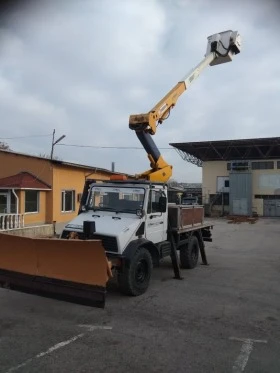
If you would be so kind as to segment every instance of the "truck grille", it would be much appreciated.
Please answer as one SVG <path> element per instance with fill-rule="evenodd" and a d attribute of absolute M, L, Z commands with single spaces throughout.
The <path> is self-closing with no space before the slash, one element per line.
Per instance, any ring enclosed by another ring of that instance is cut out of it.
<path fill-rule="evenodd" d="M 96 234 L 94 234 L 93 237 L 94 239 L 98 239 L 102 240 L 102 243 L 106 251 L 117 253 L 118 252 L 118 248 L 117 241 L 116 237 L 100 235 Z"/>
<path fill-rule="evenodd" d="M 93 239 L 101 240 L 103 245 L 105 249 L 105 251 L 117 253 L 118 252 L 118 248 L 117 241 L 116 237 L 110 236 L 101 235 L 97 234 L 93 234 Z M 61 236 L 61 238 L 68 239 L 69 232 L 65 230 L 64 230 Z M 84 235 L 83 232 L 77 232 L 78 234 L 79 239 L 84 239 Z"/>

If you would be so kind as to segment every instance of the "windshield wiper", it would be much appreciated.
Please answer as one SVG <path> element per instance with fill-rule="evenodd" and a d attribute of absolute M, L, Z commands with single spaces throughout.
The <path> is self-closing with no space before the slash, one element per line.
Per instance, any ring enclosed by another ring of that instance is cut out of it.
<path fill-rule="evenodd" d="M 135 213 L 136 215 L 136 209 L 122 209 L 117 211 L 121 213 L 124 212 L 122 213 L 126 212 L 131 213 Z"/>
<path fill-rule="evenodd" d="M 118 213 L 126 213 L 124 212 L 131 213 L 135 213 L 136 215 L 136 209 L 117 209 L 113 207 L 89 207 L 86 209 L 96 211 L 112 211 Z"/>
<path fill-rule="evenodd" d="M 99 211 L 116 211 L 116 209 L 112 207 L 96 207 L 92 206 L 87 208 L 88 210 Z"/>
<path fill-rule="evenodd" d="M 117 210 L 115 208 L 111 207 L 99 207 L 98 210 L 99 210 L 103 211 L 101 210 L 106 211 L 113 211 L 117 212 Z"/>
<path fill-rule="evenodd" d="M 101 209 L 98 207 L 88 206 L 86 207 L 87 211 L 91 210 L 95 211 L 99 211 Z"/>

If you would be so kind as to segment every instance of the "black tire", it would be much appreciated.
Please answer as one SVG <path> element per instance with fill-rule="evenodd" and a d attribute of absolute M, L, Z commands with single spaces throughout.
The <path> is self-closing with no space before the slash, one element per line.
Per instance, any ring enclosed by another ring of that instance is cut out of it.
<path fill-rule="evenodd" d="M 153 267 L 153 264 L 151 256 L 148 250 L 144 248 L 138 248 L 135 253 L 131 259 L 130 264 L 127 268 L 124 268 L 122 272 L 119 272 L 118 277 L 119 288 L 122 293 L 126 295 L 138 296 L 146 292 L 149 285 Z"/>
<path fill-rule="evenodd" d="M 184 269 L 192 269 L 196 267 L 198 262 L 199 254 L 199 244 L 198 240 L 196 236 L 192 236 L 189 241 L 188 244 L 184 245 L 180 248 L 180 257 L 181 267 Z"/>

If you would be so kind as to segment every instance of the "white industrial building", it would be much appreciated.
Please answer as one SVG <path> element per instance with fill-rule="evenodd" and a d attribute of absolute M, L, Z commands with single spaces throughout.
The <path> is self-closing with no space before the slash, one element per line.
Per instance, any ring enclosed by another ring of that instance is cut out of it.
<path fill-rule="evenodd" d="M 221 215 L 229 214 L 234 215 L 245 215 L 250 216 L 254 215 L 272 217 L 280 217 L 280 137 L 275 137 L 271 138 L 265 138 L 234 140 L 175 143 L 170 144 L 176 149 L 183 159 L 196 165 L 202 168 L 202 189 L 203 203 L 210 214 L 217 213 Z"/>

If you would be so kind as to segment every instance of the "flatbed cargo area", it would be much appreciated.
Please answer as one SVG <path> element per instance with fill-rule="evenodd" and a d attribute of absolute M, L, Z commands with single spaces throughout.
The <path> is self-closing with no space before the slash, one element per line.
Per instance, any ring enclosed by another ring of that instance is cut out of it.
<path fill-rule="evenodd" d="M 194 228 L 192 227 L 186 227 L 182 228 L 178 228 L 180 229 L 174 228 L 170 229 L 175 233 L 179 235 L 180 234 L 187 233 L 185 232 L 190 232 L 194 231 Z M 211 229 L 213 229 L 215 225 L 211 224 L 204 223 L 196 227 L 196 230 Z"/>

